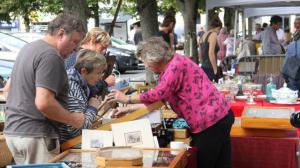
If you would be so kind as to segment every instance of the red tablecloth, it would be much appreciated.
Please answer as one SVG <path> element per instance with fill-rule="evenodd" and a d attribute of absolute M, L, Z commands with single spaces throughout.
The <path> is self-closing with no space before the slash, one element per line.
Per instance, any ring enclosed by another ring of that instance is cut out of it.
<path fill-rule="evenodd" d="M 239 117 L 241 116 L 245 106 L 253 106 L 270 107 L 294 107 L 296 111 L 297 110 L 300 110 L 300 104 L 294 105 L 285 105 L 270 103 L 268 102 L 264 99 L 254 99 L 256 103 L 257 104 L 251 105 L 247 104 L 246 101 L 247 100 L 236 100 L 231 104 L 231 108 L 234 113 L 235 117 Z"/>
<path fill-rule="evenodd" d="M 298 168 L 298 159 L 296 154 L 298 145 L 298 138 L 282 138 L 260 137 L 231 137 L 232 143 L 232 167 L 235 168 Z M 270 103 L 263 99 L 255 99 L 256 104 L 252 105 L 246 104 L 246 100 L 236 100 L 232 103 L 231 108 L 236 118 L 241 116 L 245 106 L 275 107 L 293 107 L 297 110 L 300 110 L 300 105 L 282 105 Z M 298 137 L 300 134 L 300 132 L 298 128 Z"/>
<path fill-rule="evenodd" d="M 259 137 L 231 137 L 232 153 L 232 167 L 235 168 L 297 168 L 298 163 L 298 159 L 296 155 L 298 143 L 298 138 L 281 138 Z"/>
<path fill-rule="evenodd" d="M 251 105 L 247 104 L 246 101 L 247 100 L 236 100 L 231 104 L 231 108 L 234 113 L 235 118 L 236 117 L 240 117 L 241 116 L 245 106 L 252 106 L 269 107 L 291 107 L 295 108 L 296 112 L 298 110 L 300 110 L 300 104 L 292 105 L 286 105 L 270 103 L 268 102 L 264 99 L 254 99 L 256 103 L 257 104 Z M 300 138 L 300 129 L 297 129 L 297 133 Z"/>
<path fill-rule="evenodd" d="M 263 106 L 263 105 L 262 101 L 256 101 L 256 104 L 250 105 L 246 103 L 246 100 L 234 100 L 236 101 L 232 102 L 231 106 L 231 110 L 233 111 L 235 117 L 239 117 L 241 116 L 245 106 Z"/>

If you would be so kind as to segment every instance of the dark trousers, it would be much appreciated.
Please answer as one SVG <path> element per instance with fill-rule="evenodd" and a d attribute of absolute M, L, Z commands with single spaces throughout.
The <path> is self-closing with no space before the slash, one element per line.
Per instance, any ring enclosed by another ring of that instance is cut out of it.
<path fill-rule="evenodd" d="M 206 74 L 207 76 L 210 80 L 211 81 L 219 82 L 218 81 L 218 79 L 216 74 L 214 74 L 214 72 L 212 68 L 210 68 L 202 67 L 202 68 Z"/>
<path fill-rule="evenodd" d="M 231 127 L 234 121 L 234 117 L 233 112 L 229 109 L 228 115 L 219 121 L 214 125 L 201 132 L 196 134 L 192 134 L 192 145 L 198 148 L 197 158 L 197 162 L 198 168 L 231 168 L 231 150 L 230 133 Z"/>

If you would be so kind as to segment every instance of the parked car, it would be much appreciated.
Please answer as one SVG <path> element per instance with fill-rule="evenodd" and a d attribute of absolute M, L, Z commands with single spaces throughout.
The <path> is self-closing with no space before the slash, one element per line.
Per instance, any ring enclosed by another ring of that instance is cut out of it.
<path fill-rule="evenodd" d="M 14 61 L 16 58 L 20 49 L 26 44 L 27 44 L 27 42 L 21 39 L 5 33 L 0 32 L 0 59 L 5 60 L 7 60 Z"/>
<path fill-rule="evenodd" d="M 136 56 L 135 52 L 128 50 L 114 47 L 110 47 L 106 50 L 111 54 L 108 55 L 113 56 L 117 57 L 116 58 L 115 69 L 119 71 L 121 73 L 123 73 L 128 70 L 135 70 L 139 69 L 139 61 Z"/>
<path fill-rule="evenodd" d="M 44 36 L 44 34 L 43 33 L 27 32 L 13 32 L 9 34 L 11 34 L 11 35 L 21 39 L 29 43 L 36 40 L 42 39 Z"/>
<path fill-rule="evenodd" d="M 124 49 L 134 51 L 132 52 L 136 52 L 137 47 L 136 46 L 132 44 L 128 44 L 127 42 L 112 36 L 111 39 L 113 48 L 114 47 Z"/>
<path fill-rule="evenodd" d="M 4 87 L 4 83 L 9 79 L 13 68 L 14 63 L 13 61 L 1 60 L 0 61 L 0 88 Z"/>
<path fill-rule="evenodd" d="M 108 48 L 108 52 L 109 50 L 111 56 L 115 56 L 116 60 L 115 69 L 123 73 L 127 70 L 135 70 L 139 68 L 139 63 L 142 63 L 136 58 L 135 54 L 135 50 L 134 47 L 129 44 L 128 44 L 120 39 L 119 39 L 112 37 L 112 45 Z M 22 39 L 23 42 L 28 43 L 42 38 L 44 34 L 38 33 L 11 33 L 12 35 L 17 37 L 18 38 Z"/>

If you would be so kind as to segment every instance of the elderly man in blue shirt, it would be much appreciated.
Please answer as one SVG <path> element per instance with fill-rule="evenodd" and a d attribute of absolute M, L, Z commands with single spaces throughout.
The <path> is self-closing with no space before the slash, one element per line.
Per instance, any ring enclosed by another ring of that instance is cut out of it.
<path fill-rule="evenodd" d="M 280 16 L 274 15 L 276 16 L 272 16 L 270 22 L 270 26 L 264 29 L 263 33 L 262 34 L 262 46 L 263 54 L 266 55 L 271 55 L 282 54 L 283 52 L 281 45 L 277 37 L 276 32 L 281 26 L 282 22 L 282 18 Z"/>

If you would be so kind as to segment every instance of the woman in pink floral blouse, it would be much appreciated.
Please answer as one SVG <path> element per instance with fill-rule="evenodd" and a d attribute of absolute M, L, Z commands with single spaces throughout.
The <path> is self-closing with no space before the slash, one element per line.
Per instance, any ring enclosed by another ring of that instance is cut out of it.
<path fill-rule="evenodd" d="M 160 74 L 157 86 L 154 89 L 144 93 L 129 96 L 125 95 L 118 91 L 113 91 L 109 96 L 110 100 L 125 103 L 142 103 L 148 105 L 157 101 L 167 101 L 178 115 L 186 120 L 190 128 L 192 139 L 192 145 L 198 147 L 198 167 L 202 168 L 231 167 L 230 132 L 234 119 L 233 113 L 230 109 L 230 104 L 217 90 L 201 68 L 187 57 L 179 54 L 173 53 L 169 48 L 168 44 L 159 37 L 153 37 L 142 43 L 138 46 L 138 55 L 144 62 L 145 66 L 155 73 Z"/>

